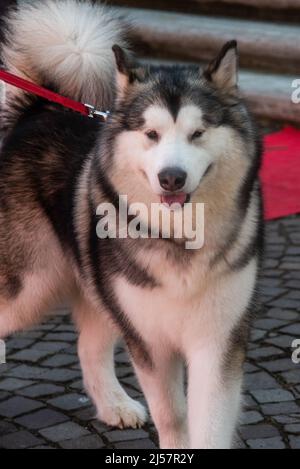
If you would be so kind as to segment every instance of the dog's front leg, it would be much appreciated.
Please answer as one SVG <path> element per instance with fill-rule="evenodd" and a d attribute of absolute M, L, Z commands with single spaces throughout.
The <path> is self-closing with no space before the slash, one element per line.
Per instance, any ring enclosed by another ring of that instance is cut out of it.
<path fill-rule="evenodd" d="M 184 388 L 183 363 L 179 357 L 166 355 L 160 350 L 154 358 L 152 369 L 135 364 L 135 369 L 150 409 L 152 417 L 159 435 L 160 448 L 165 449 L 184 449 L 188 448 L 187 416 L 186 405 L 186 400 Z"/>
<path fill-rule="evenodd" d="M 79 297 L 74 303 L 73 316 L 79 330 L 78 351 L 83 373 L 85 386 L 93 401 L 96 407 L 98 418 L 110 426 L 114 426 L 122 428 L 129 427 L 135 428 L 140 427 L 147 421 L 147 415 L 145 409 L 139 402 L 132 399 L 127 394 L 120 384 L 115 374 L 114 359 L 114 351 L 115 345 L 119 337 L 119 332 L 104 310 L 95 310 L 94 306 L 83 297 Z"/>
<path fill-rule="evenodd" d="M 189 353 L 188 359 L 189 377 L 188 400 L 188 410 L 189 430 L 192 449 L 230 449 L 232 445 L 240 408 L 242 376 L 242 358 L 241 354 L 237 352 L 234 358 L 234 367 L 227 369 L 225 364 L 226 360 L 220 349 L 220 344 L 215 343 L 214 345 L 210 344 L 204 345 L 198 348 L 192 348 Z"/>

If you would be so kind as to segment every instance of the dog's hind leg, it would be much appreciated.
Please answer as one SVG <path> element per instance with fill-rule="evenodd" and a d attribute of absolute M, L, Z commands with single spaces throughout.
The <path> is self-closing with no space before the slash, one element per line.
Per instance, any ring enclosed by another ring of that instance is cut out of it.
<path fill-rule="evenodd" d="M 9 293 L 0 296 L 0 339 L 4 339 L 10 335 L 28 328 L 36 324 L 41 321 L 44 314 L 48 311 L 49 307 L 55 303 L 55 294 L 53 286 L 42 274 L 33 274 L 28 275 L 23 285 L 15 279 L 13 283 L 11 279 Z"/>
<path fill-rule="evenodd" d="M 78 351 L 82 368 L 85 386 L 95 405 L 97 410 L 97 417 L 108 425 L 121 428 L 130 427 L 134 428 L 141 427 L 147 419 L 147 413 L 143 406 L 129 397 L 121 386 L 115 374 L 114 359 L 114 351 L 115 345 L 120 336 L 119 332 L 108 316 L 100 310 L 96 310 L 90 303 L 81 297 L 74 305 L 74 319 L 79 330 L 79 334 Z"/>

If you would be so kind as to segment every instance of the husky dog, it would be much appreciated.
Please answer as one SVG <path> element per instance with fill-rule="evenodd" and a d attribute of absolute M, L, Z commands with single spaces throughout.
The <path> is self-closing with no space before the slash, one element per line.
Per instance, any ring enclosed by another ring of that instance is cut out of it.
<path fill-rule="evenodd" d="M 136 63 L 126 42 L 127 26 L 110 11 L 97 2 L 72 0 L 49 0 L 41 2 L 22 2 L 7 16 L 2 58 L 7 70 L 67 96 L 112 112 L 106 124 L 85 117 L 8 86 L 1 112 L 1 124 L 4 137 L 0 159 L 0 339 L 41 321 L 47 310 L 63 297 L 68 297 L 72 304 L 73 316 L 79 332 L 78 349 L 86 387 L 96 406 L 99 418 L 111 426 L 138 427 L 146 421 L 146 410 L 127 395 L 118 382 L 114 369 L 114 345 L 121 336 L 125 340 L 159 435 L 161 448 L 232 448 L 241 404 L 242 372 L 250 318 L 255 305 L 255 293 L 262 248 L 261 198 L 257 176 L 260 164 L 261 148 L 255 125 L 239 94 L 237 85 L 238 65 L 236 41 L 226 44 L 216 59 L 202 70 L 199 66 L 179 66 L 161 67 Z M 188 204 L 205 203 L 205 244 L 201 249 L 187 250 L 183 238 L 134 238 L 99 239 L 96 233 L 98 204 L 110 203 L 119 211 L 119 195 L 126 195 L 130 204 L 177 203 L 177 210 L 184 211 Z M 188 371 L 188 388 L 186 394 L 184 382 L 184 368 Z"/>

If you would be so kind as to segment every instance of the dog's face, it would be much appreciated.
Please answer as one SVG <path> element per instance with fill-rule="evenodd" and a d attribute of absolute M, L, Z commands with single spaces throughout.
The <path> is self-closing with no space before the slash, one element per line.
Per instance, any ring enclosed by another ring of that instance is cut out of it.
<path fill-rule="evenodd" d="M 166 106 L 158 103 L 149 106 L 142 115 L 144 123 L 141 129 L 137 130 L 134 136 L 135 144 L 131 146 L 133 152 L 132 157 L 140 171 L 145 176 L 151 187 L 154 194 L 159 195 L 164 202 L 178 202 L 182 204 L 187 201 L 197 188 L 214 160 L 214 156 L 209 152 L 204 143 L 206 127 L 201 109 L 195 105 L 186 103 L 174 113 Z"/>
<path fill-rule="evenodd" d="M 118 69 L 118 95 L 116 107 L 111 126 L 115 126 L 113 177 L 119 193 L 132 194 L 132 200 L 143 201 L 162 202 L 169 205 L 176 203 L 182 205 L 191 199 L 195 200 L 204 185 L 209 185 L 210 178 L 221 177 L 220 167 L 228 173 L 233 170 L 233 162 L 237 159 L 244 160 L 242 166 L 247 167 L 248 151 L 244 151 L 245 141 L 250 131 L 247 113 L 238 96 L 237 85 L 237 58 L 236 43 L 232 42 L 225 45 L 219 56 L 202 72 L 199 67 L 144 67 L 131 64 L 130 59 L 119 46 L 114 47 Z"/>

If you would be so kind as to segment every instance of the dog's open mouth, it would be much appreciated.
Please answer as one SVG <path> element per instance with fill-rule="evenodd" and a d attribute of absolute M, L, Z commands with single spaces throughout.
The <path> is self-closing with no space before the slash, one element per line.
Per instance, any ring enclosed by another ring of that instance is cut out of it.
<path fill-rule="evenodd" d="M 175 204 L 179 205 L 183 207 L 186 202 L 187 204 L 190 200 L 190 195 L 185 193 L 175 193 L 173 194 L 167 194 L 161 195 L 161 203 L 170 207 Z"/>

